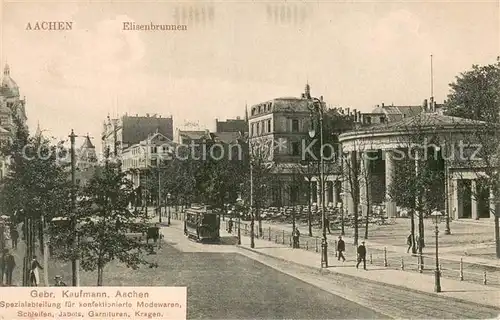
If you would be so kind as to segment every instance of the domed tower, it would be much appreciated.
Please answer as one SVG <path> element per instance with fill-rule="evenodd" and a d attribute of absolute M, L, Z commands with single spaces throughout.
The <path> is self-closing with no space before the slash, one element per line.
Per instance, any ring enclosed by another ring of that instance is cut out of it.
<path fill-rule="evenodd" d="M 1 83 L 2 91 L 2 95 L 6 96 L 7 98 L 14 97 L 19 97 L 19 88 L 16 82 L 11 78 L 10 73 L 10 68 L 8 64 L 6 64 L 4 68 L 3 74 L 2 85 Z"/>
<path fill-rule="evenodd" d="M 310 86 L 308 83 L 306 83 L 304 95 L 306 99 L 311 99 Z"/>

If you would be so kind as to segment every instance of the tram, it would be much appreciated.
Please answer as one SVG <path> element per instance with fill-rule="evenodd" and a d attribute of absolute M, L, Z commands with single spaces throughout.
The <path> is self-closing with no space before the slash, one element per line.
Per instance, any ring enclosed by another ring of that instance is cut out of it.
<path fill-rule="evenodd" d="M 185 210 L 184 233 L 188 238 L 191 238 L 199 242 L 205 241 L 208 242 L 216 242 L 220 241 L 220 214 L 216 211 L 211 209 L 206 206 L 194 206 L 193 206 Z"/>

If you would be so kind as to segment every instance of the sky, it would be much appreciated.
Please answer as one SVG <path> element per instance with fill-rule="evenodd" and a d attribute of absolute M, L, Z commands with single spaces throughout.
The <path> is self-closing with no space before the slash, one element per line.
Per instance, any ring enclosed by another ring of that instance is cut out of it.
<path fill-rule="evenodd" d="M 0 63 L 10 65 L 11 75 L 20 87 L 21 95 L 26 96 L 28 123 L 33 132 L 38 124 L 52 136 L 66 136 L 73 128 L 78 135 L 90 134 L 99 146 L 103 119 L 127 114 L 174 116 L 174 127 L 182 127 L 185 122 L 198 122 L 201 127 L 214 130 L 215 118 L 224 119 L 245 115 L 245 106 L 284 96 L 300 96 L 308 81 L 313 96 L 323 96 L 329 105 L 355 108 L 368 113 L 376 104 L 419 105 L 430 96 L 430 55 L 433 54 L 434 97 L 439 103 L 444 100 L 455 77 L 475 64 L 492 64 L 500 54 L 500 14 L 498 1 L 427 1 L 423 2 L 369 1 L 275 1 L 271 2 L 235 1 L 102 2 L 84 1 L 62 2 L 4 1 L 1 10 Z M 142 24 L 187 24 L 187 31 L 122 31 L 123 22 Z M 72 31 L 26 31 L 26 24 L 43 21 L 72 21 Z"/>

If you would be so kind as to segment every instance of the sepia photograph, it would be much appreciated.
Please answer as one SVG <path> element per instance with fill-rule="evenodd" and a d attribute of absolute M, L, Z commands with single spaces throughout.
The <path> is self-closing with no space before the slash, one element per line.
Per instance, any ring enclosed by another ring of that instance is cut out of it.
<path fill-rule="evenodd" d="M 320 0 L 156 1 L 122 0 L 2 0 L 0 10 L 0 319 L 214 319 L 497 319 L 500 315 L 500 4 L 497 0 L 473 1 Z"/>

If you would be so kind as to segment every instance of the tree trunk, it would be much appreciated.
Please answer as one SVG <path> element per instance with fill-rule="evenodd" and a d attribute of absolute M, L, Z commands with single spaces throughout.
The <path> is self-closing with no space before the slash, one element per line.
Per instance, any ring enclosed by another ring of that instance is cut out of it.
<path fill-rule="evenodd" d="M 41 220 L 39 220 L 37 224 L 38 226 L 38 236 L 40 247 L 40 251 L 43 256 L 44 254 L 45 247 L 44 242 L 44 223 L 43 219 Z"/>
<path fill-rule="evenodd" d="M 497 259 L 500 259 L 500 230 L 499 221 L 499 217 L 498 213 L 496 213 L 494 218 L 495 230 L 495 235 L 496 251 L 496 255 Z"/>
<path fill-rule="evenodd" d="M 369 222 L 370 212 L 371 210 L 370 206 L 369 201 L 367 201 L 368 203 L 367 213 L 366 217 L 365 226 L 365 232 L 364 239 L 368 239 Z"/>
<path fill-rule="evenodd" d="M 256 209 L 257 218 L 258 220 L 259 238 L 261 238 L 263 237 L 263 233 L 262 222 L 260 211 L 260 206 L 257 206 Z"/>
<path fill-rule="evenodd" d="M 358 227 L 358 215 L 359 205 L 358 200 L 354 200 L 354 245 L 358 245 L 359 232 Z"/>
<path fill-rule="evenodd" d="M 412 245 L 411 251 L 412 249 L 412 254 L 416 254 L 417 252 L 416 248 L 415 235 L 415 225 L 414 216 L 415 214 L 413 208 L 410 212 L 410 229 Z"/>
<path fill-rule="evenodd" d="M 311 198 L 312 194 L 311 189 L 311 181 L 309 181 L 308 194 L 308 228 L 309 236 L 311 237 L 313 236 L 312 231 L 312 213 L 311 208 L 312 204 L 311 203 L 312 199 Z"/>
<path fill-rule="evenodd" d="M 100 263 L 99 262 L 98 267 L 97 272 L 98 270 L 97 286 L 103 286 L 103 265 L 102 267 Z"/>
<path fill-rule="evenodd" d="M 418 214 L 419 224 L 418 228 L 419 230 L 419 237 L 421 242 L 420 243 L 420 247 L 423 248 L 425 247 L 424 227 L 424 215 L 423 210 L 419 210 L 419 216 Z"/>

